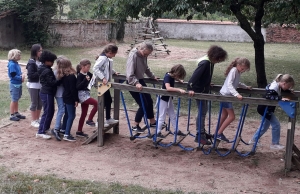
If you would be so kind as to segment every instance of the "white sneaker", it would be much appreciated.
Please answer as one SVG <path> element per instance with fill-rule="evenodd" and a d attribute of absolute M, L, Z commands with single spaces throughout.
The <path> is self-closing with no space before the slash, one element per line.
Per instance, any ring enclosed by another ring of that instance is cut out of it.
<path fill-rule="evenodd" d="M 109 123 L 108 125 L 105 121 L 104 126 L 104 128 L 109 127 Z M 98 122 L 97 123 L 96 121 L 95 126 L 98 127 Z"/>
<path fill-rule="evenodd" d="M 115 124 L 119 122 L 119 121 L 112 118 L 111 118 L 107 120 L 106 119 L 105 123 L 110 124 Z"/>
<path fill-rule="evenodd" d="M 32 121 L 31 123 L 31 127 L 32 126 L 36 128 L 39 128 L 39 123 L 36 121 Z"/>
<path fill-rule="evenodd" d="M 36 137 L 37 138 L 49 139 L 52 137 L 50 135 L 42 134 L 38 134 L 37 132 Z"/>
<path fill-rule="evenodd" d="M 286 148 L 285 147 L 285 146 L 278 144 L 271 144 L 270 147 L 270 149 L 279 150 Z"/>
<path fill-rule="evenodd" d="M 251 139 L 250 139 L 248 143 L 249 144 L 254 145 L 255 143 L 255 141 Z M 258 147 L 262 147 L 263 145 L 259 142 L 261 141 L 258 141 L 256 146 Z"/>

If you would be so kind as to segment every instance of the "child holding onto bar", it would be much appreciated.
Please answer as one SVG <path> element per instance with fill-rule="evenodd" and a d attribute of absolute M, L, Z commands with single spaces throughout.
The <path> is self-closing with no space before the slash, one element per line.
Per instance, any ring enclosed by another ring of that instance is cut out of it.
<path fill-rule="evenodd" d="M 257 129 L 257 130 L 252 138 L 251 140 L 250 138 L 249 144 L 254 144 L 258 138 L 259 139 L 269 128 L 271 124 L 272 127 L 272 144 L 270 145 L 270 149 L 279 150 L 283 149 L 286 147 L 280 144 L 280 123 L 276 117 L 274 113 L 276 107 L 274 106 L 259 105 L 257 108 L 258 113 L 262 116 L 264 115 L 265 109 L 267 106 L 267 111 L 265 119 L 261 130 Z M 292 76 L 288 74 L 278 74 L 274 81 L 266 87 L 266 93 L 265 98 L 267 99 L 274 100 L 278 100 L 289 101 L 289 98 L 283 98 L 280 91 L 284 90 L 288 92 L 292 92 L 291 91 L 294 86 L 294 80 Z M 256 146 L 261 146 L 258 142 Z"/>
<path fill-rule="evenodd" d="M 159 106 L 159 116 L 157 130 L 157 137 L 160 138 L 164 138 L 166 137 L 162 135 L 161 131 L 163 127 L 166 116 L 167 113 L 170 117 L 170 121 L 174 129 L 174 133 L 176 130 L 176 115 L 174 111 L 174 106 L 172 101 L 173 97 L 169 96 L 162 96 L 159 98 L 161 98 Z M 165 74 L 163 83 L 162 88 L 162 89 L 166 89 L 167 91 L 171 91 L 183 93 L 186 93 L 186 91 L 182 89 L 174 87 L 175 81 L 176 80 L 182 82 L 186 75 L 186 72 L 182 64 L 177 64 L 172 67 L 170 71 Z M 178 129 L 177 134 L 177 135 L 184 136 L 186 135 L 179 130 Z"/>

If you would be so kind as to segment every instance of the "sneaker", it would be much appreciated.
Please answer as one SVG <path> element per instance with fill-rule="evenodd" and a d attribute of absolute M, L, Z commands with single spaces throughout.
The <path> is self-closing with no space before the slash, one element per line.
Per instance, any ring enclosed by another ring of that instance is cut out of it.
<path fill-rule="evenodd" d="M 51 132 L 55 137 L 57 140 L 57 141 L 61 141 L 61 138 L 59 134 L 59 130 L 55 129 L 52 129 Z"/>
<path fill-rule="evenodd" d="M 59 133 L 64 134 L 65 134 L 65 130 L 61 129 L 60 128 Z"/>
<path fill-rule="evenodd" d="M 153 124 L 150 123 L 150 127 L 155 128 L 156 128 L 156 122 Z"/>
<path fill-rule="evenodd" d="M 185 134 L 179 130 L 177 132 L 178 137 L 179 136 L 186 136 L 186 134 Z"/>
<path fill-rule="evenodd" d="M 218 140 L 224 141 L 228 143 L 229 141 L 222 132 L 221 134 L 218 134 L 217 137 Z"/>
<path fill-rule="evenodd" d="M 92 120 L 88 120 L 87 119 L 86 124 L 90 126 L 95 127 L 96 125 Z"/>
<path fill-rule="evenodd" d="M 17 112 L 14 114 L 17 118 L 21 119 L 25 119 L 26 118 L 23 114 L 22 116 L 19 112 Z"/>
<path fill-rule="evenodd" d="M 144 130 L 138 125 L 133 127 L 132 126 L 132 130 L 136 132 L 137 133 L 143 133 L 146 131 Z"/>
<path fill-rule="evenodd" d="M 11 115 L 10 118 L 11 121 L 19 121 L 21 119 L 15 116 L 16 115 Z"/>
<path fill-rule="evenodd" d="M 271 144 L 270 147 L 270 149 L 279 150 L 281 150 L 285 148 L 285 146 L 278 144 Z"/>
<path fill-rule="evenodd" d="M 109 119 L 104 122 L 107 124 L 115 124 L 119 122 L 119 120 L 116 120 L 112 118 Z"/>
<path fill-rule="evenodd" d="M 201 134 L 200 143 L 203 145 L 211 145 L 211 141 L 210 143 L 206 138 L 205 134 Z M 198 134 L 197 134 L 194 141 L 197 143 L 198 143 Z"/>
<path fill-rule="evenodd" d="M 86 134 L 81 131 L 77 131 L 76 133 L 76 137 L 88 137 L 88 134 Z"/>
<path fill-rule="evenodd" d="M 39 124 L 40 125 L 37 121 L 32 121 L 31 123 L 31 127 L 32 126 L 36 128 L 39 128 Z"/>
<path fill-rule="evenodd" d="M 157 133 L 157 136 L 155 137 L 160 138 L 162 139 L 165 138 L 164 134 L 163 136 L 161 132 Z"/>
<path fill-rule="evenodd" d="M 250 139 L 248 143 L 248 144 L 253 145 L 255 144 L 255 141 L 252 139 Z M 258 141 L 256 146 L 258 147 L 262 147 L 262 143 L 261 145 L 260 141 Z"/>
<path fill-rule="evenodd" d="M 36 138 L 49 139 L 51 138 L 51 136 L 46 134 L 38 134 L 37 132 L 36 137 Z"/>
<path fill-rule="evenodd" d="M 77 140 L 71 135 L 64 135 L 63 140 L 64 140 L 68 141 L 73 142 Z"/>

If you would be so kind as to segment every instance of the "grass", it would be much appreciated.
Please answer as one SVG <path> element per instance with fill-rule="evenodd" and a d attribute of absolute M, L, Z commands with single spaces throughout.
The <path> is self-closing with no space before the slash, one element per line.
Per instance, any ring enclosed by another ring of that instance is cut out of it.
<path fill-rule="evenodd" d="M 52 194 L 56 193 L 65 194 L 80 194 L 84 193 L 97 194 L 105 194 L 109 193 L 116 194 L 122 193 L 123 194 L 141 194 L 139 193 L 148 194 L 182 194 L 185 192 L 178 190 L 173 191 L 171 190 L 149 189 L 136 185 L 122 185 L 116 182 L 104 184 L 96 181 L 80 180 L 69 180 L 58 178 L 54 175 L 40 176 L 21 173 L 15 172 L 9 172 L 3 168 L 0 168 L 0 193 L 9 193 L 13 194 L 16 193 L 20 194 L 25 193 L 31 194 L 35 193 Z"/>

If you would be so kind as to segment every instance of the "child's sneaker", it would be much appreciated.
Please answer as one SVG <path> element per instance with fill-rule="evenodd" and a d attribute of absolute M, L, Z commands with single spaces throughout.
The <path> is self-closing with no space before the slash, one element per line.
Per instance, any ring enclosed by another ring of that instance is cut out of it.
<path fill-rule="evenodd" d="M 61 138 L 59 134 L 59 130 L 57 129 L 52 129 L 51 132 L 55 137 L 58 141 L 61 141 Z"/>
<path fill-rule="evenodd" d="M 15 112 L 14 114 L 17 118 L 21 119 L 25 119 L 26 117 L 25 116 L 20 114 L 19 112 Z"/>
<path fill-rule="evenodd" d="M 77 131 L 76 133 L 76 137 L 88 137 L 88 134 L 86 134 L 81 131 Z"/>
<path fill-rule="evenodd" d="M 32 126 L 36 128 L 39 128 L 39 124 L 40 125 L 37 121 L 32 121 L 31 123 L 31 127 Z"/>
<path fill-rule="evenodd" d="M 71 135 L 64 135 L 63 140 L 64 140 L 68 141 L 73 142 L 77 140 Z"/>
<path fill-rule="evenodd" d="M 86 124 L 90 126 L 95 127 L 96 125 L 92 120 L 88 120 L 87 119 Z"/>
<path fill-rule="evenodd" d="M 203 132 L 203 135 L 201 132 L 200 143 L 203 145 L 211 145 L 211 141 L 210 143 L 206 138 L 206 136 Z M 196 134 L 194 142 L 198 143 L 198 134 Z"/>
<path fill-rule="evenodd" d="M 65 134 L 65 130 L 61 129 L 60 128 L 59 133 L 64 134 Z"/>
<path fill-rule="evenodd" d="M 156 128 L 156 122 L 152 124 L 150 122 L 150 127 L 155 128 Z"/>
<path fill-rule="evenodd" d="M 16 115 L 11 115 L 10 118 L 11 121 L 19 121 L 21 119 L 15 116 Z"/>
<path fill-rule="evenodd" d="M 146 131 L 144 130 L 138 125 L 133 127 L 132 126 L 132 131 L 135 131 L 137 133 L 143 133 Z"/>
<path fill-rule="evenodd" d="M 179 130 L 177 132 L 178 137 L 179 136 L 186 136 L 186 134 L 185 134 Z"/>
<path fill-rule="evenodd" d="M 49 139 L 52 137 L 50 135 L 44 134 L 38 134 L 37 132 L 36 137 L 37 138 Z"/>
<path fill-rule="evenodd" d="M 112 118 L 111 118 L 107 120 L 106 119 L 105 123 L 110 125 L 111 124 L 115 124 L 119 122 L 119 121 Z"/>
<path fill-rule="evenodd" d="M 217 135 L 217 139 L 220 140 L 224 141 L 228 143 L 229 141 L 222 132 L 221 134 L 219 134 Z"/>
<path fill-rule="evenodd" d="M 160 132 L 158 133 L 157 134 L 157 138 L 161 138 L 161 139 L 165 138 L 164 134 L 163 136 L 161 132 Z"/>
<path fill-rule="evenodd" d="M 281 150 L 285 148 L 285 146 L 278 144 L 271 144 L 270 147 L 270 149 L 279 150 Z"/>
<path fill-rule="evenodd" d="M 255 141 L 252 139 L 250 139 L 248 143 L 248 144 L 253 145 L 255 144 Z M 261 145 L 260 141 L 258 141 L 256 146 L 258 147 L 262 147 L 262 143 Z"/>

